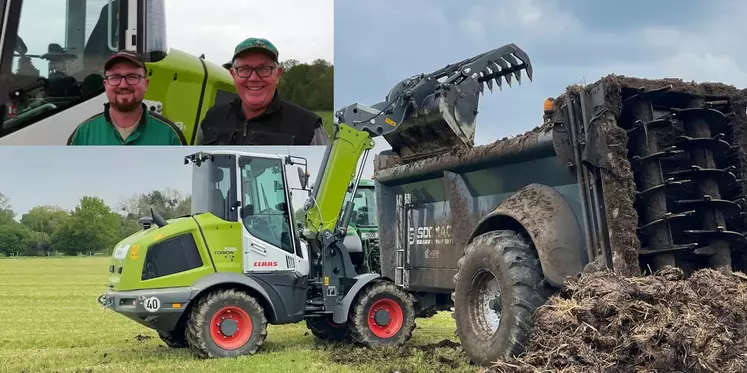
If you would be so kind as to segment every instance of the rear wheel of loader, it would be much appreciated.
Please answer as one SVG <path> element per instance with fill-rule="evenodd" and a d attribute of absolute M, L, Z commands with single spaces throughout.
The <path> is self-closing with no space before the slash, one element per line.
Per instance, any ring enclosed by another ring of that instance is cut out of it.
<path fill-rule="evenodd" d="M 514 231 L 500 230 L 486 233 L 475 238 L 465 250 L 465 255 L 458 261 L 458 271 L 455 276 L 454 305 L 454 317 L 457 329 L 456 333 L 466 354 L 475 363 L 485 367 L 498 360 L 507 360 L 524 352 L 524 348 L 530 331 L 535 310 L 547 301 L 549 294 L 536 253 L 530 242 Z"/>
<path fill-rule="evenodd" d="M 225 357 L 231 357 L 254 354 L 262 348 L 267 335 L 267 320 L 262 307 L 256 299 L 243 291 L 232 289 L 215 291 L 202 298 L 190 314 L 186 335 L 191 349 L 195 354 L 202 358 Z"/>
<path fill-rule="evenodd" d="M 347 324 L 340 324 L 333 322 L 331 316 L 325 316 L 321 317 L 311 317 L 306 319 L 306 324 L 308 328 L 317 339 L 328 341 L 344 341 L 349 339 L 349 332 Z"/>
<path fill-rule="evenodd" d="M 354 342 L 358 344 L 371 347 L 382 346 L 398 346 L 407 342 L 411 338 L 415 325 L 415 313 L 411 296 L 392 283 L 384 281 L 380 281 L 370 285 L 361 292 L 351 308 L 349 317 L 350 335 Z"/>

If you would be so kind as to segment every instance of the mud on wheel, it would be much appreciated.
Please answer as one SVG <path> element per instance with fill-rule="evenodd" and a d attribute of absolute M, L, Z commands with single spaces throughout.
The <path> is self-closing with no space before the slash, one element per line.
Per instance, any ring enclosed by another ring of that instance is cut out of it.
<path fill-rule="evenodd" d="M 240 290 L 230 289 L 215 291 L 200 299 L 199 303 L 192 310 L 188 321 L 186 334 L 191 350 L 198 356 L 203 358 L 222 357 L 232 357 L 253 354 L 261 350 L 267 335 L 267 320 L 263 309 L 257 300 L 248 294 Z"/>
<path fill-rule="evenodd" d="M 351 308 L 349 318 L 350 336 L 355 343 L 369 347 L 384 346 L 400 346 L 409 340 L 416 325 L 412 298 L 409 294 L 396 286 L 392 283 L 384 281 L 379 281 L 370 285 L 361 292 Z"/>
<path fill-rule="evenodd" d="M 349 329 L 347 324 L 340 324 L 333 322 L 331 316 L 324 316 L 320 317 L 311 317 L 306 319 L 306 324 L 308 328 L 317 339 L 328 341 L 344 341 L 349 339 Z"/>
<path fill-rule="evenodd" d="M 486 233 L 475 238 L 471 244 L 466 247 L 465 254 L 458 262 L 458 271 L 454 278 L 455 288 L 453 295 L 457 335 L 467 356 L 476 364 L 486 366 L 498 360 L 507 360 L 524 352 L 524 348 L 530 331 L 535 310 L 547 301 L 551 289 L 544 284 L 542 271 L 534 247 L 529 242 L 514 231 L 501 230 Z"/>

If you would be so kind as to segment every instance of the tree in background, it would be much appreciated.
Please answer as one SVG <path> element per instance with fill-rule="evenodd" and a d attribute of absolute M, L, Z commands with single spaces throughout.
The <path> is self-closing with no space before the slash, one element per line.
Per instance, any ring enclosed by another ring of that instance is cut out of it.
<path fill-rule="evenodd" d="M 278 90 L 284 98 L 296 104 L 315 111 L 334 111 L 334 105 L 333 91 L 334 81 L 334 68 L 332 64 L 325 60 L 321 59 L 317 59 L 310 64 L 300 63 L 296 60 L 289 60 L 281 62 L 284 72 L 278 84 Z"/>
<path fill-rule="evenodd" d="M 120 227 L 120 217 L 108 207 L 100 197 L 84 196 L 65 222 L 51 237 L 51 249 L 69 255 L 85 254 L 89 255 L 100 252 L 109 253 L 121 238 Z"/>
<path fill-rule="evenodd" d="M 0 193 L 0 255 L 11 256 L 85 255 L 98 254 L 109 255 L 116 243 L 141 229 L 137 222 L 139 218 L 150 215 L 151 207 L 166 219 L 170 219 L 191 214 L 191 196 L 174 189 L 166 189 L 137 194 L 120 201 L 116 209 L 108 207 L 102 199 L 94 196 L 83 196 L 73 211 L 67 211 L 59 206 L 41 205 L 34 207 L 20 217 L 20 222 L 15 220 L 16 214 L 12 208 L 8 197 Z"/>
<path fill-rule="evenodd" d="M 5 224 L 9 224 L 14 221 L 15 215 L 16 215 L 12 208 L 11 209 L 9 198 L 0 192 L 0 226 Z"/>

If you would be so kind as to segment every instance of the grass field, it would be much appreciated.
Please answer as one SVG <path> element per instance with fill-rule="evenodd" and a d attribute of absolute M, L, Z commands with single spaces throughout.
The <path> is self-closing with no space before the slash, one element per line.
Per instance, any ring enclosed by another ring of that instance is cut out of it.
<path fill-rule="evenodd" d="M 0 259 L 0 372 L 26 373 L 39 372 L 222 372 L 360 372 L 381 373 L 398 371 L 402 373 L 447 372 L 479 372 L 478 368 L 468 365 L 453 335 L 454 323 L 448 313 L 442 313 L 430 319 L 418 320 L 418 327 L 407 346 L 399 350 L 369 350 L 352 346 L 316 343 L 303 323 L 269 327 L 266 347 L 257 355 L 231 359 L 201 360 L 193 357 L 186 349 L 168 349 L 155 332 L 99 306 L 96 299 L 106 286 L 108 258 L 100 257 Z"/>

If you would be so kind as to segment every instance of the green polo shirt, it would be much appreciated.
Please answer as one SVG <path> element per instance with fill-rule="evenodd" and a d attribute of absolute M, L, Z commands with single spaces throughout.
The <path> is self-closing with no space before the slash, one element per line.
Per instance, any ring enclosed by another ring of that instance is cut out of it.
<path fill-rule="evenodd" d="M 144 108 L 142 116 L 138 126 L 128 138 L 124 140 L 111 121 L 108 111 L 108 103 L 104 111 L 86 120 L 77 127 L 68 139 L 68 145 L 187 145 L 186 140 L 179 128 L 165 118 Z"/>

